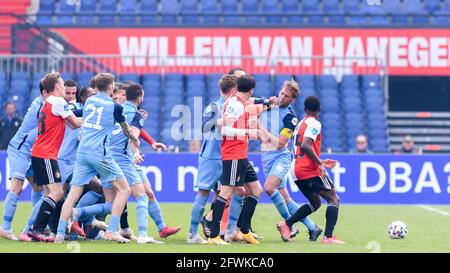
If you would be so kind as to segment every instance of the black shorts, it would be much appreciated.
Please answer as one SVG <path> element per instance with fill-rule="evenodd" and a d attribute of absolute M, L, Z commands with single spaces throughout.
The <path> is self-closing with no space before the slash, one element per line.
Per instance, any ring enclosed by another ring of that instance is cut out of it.
<path fill-rule="evenodd" d="M 221 181 L 221 185 L 234 186 L 243 186 L 244 184 L 254 182 L 258 180 L 256 173 L 253 167 L 247 159 L 241 159 L 237 160 L 222 160 L 223 165 L 223 169 Z"/>
<path fill-rule="evenodd" d="M 38 185 L 46 185 L 56 183 L 61 183 L 61 175 L 57 160 L 40 158 L 36 157 L 31 157 L 32 166 L 33 170 L 34 182 Z"/>
<path fill-rule="evenodd" d="M 303 194 L 308 193 L 314 193 L 316 194 L 323 190 L 330 190 L 334 188 L 334 185 L 328 175 L 323 178 L 319 176 L 303 180 L 299 180 L 295 181 L 296 184 Z"/>

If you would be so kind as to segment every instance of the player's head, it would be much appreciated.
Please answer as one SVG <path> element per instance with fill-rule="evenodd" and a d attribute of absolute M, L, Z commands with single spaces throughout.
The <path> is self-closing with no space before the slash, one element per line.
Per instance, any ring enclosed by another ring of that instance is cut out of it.
<path fill-rule="evenodd" d="M 234 75 L 230 74 L 227 74 L 223 76 L 222 77 L 219 81 L 219 86 L 221 91 L 221 95 L 226 97 L 227 96 L 237 91 L 237 79 Z"/>
<path fill-rule="evenodd" d="M 77 102 L 84 104 L 88 98 L 96 94 L 93 88 L 84 86 L 86 87 L 81 87 L 77 92 Z"/>
<path fill-rule="evenodd" d="M 53 72 L 46 74 L 42 80 L 43 89 L 50 95 L 54 95 L 60 97 L 64 97 L 65 95 L 65 91 L 64 82 L 59 72 Z"/>
<path fill-rule="evenodd" d="M 10 101 L 8 101 L 5 105 L 5 112 L 8 117 L 13 117 L 16 112 L 16 107 L 14 103 Z"/>
<path fill-rule="evenodd" d="M 256 82 L 254 78 L 250 75 L 244 75 L 242 76 L 237 78 L 237 88 L 238 92 L 243 93 L 249 94 L 249 98 L 250 97 L 253 95 L 254 89 L 256 86 Z"/>
<path fill-rule="evenodd" d="M 112 95 L 113 100 L 120 104 L 123 104 L 126 100 L 126 93 L 127 85 L 123 83 L 119 82 L 116 82 L 114 88 Z"/>
<path fill-rule="evenodd" d="M 356 138 L 356 147 L 358 152 L 366 152 L 368 147 L 368 141 L 367 136 L 363 134 L 359 134 Z"/>
<path fill-rule="evenodd" d="M 109 95 L 113 92 L 114 86 L 114 75 L 113 75 L 109 73 L 98 73 L 95 77 L 94 79 L 95 85 L 100 92 L 105 92 Z"/>
<path fill-rule="evenodd" d="M 46 96 L 47 94 L 46 90 L 44 88 L 43 81 L 43 77 L 39 82 L 39 88 L 41 96 Z"/>
<path fill-rule="evenodd" d="M 298 85 L 294 80 L 289 80 L 291 81 L 285 81 L 280 91 L 278 96 L 279 104 L 282 107 L 286 107 L 295 101 L 295 99 L 299 96 L 300 92 L 300 89 Z"/>
<path fill-rule="evenodd" d="M 317 115 L 320 111 L 320 99 L 315 96 L 310 96 L 306 98 L 304 102 L 304 109 L 307 114 L 313 116 Z"/>
<path fill-rule="evenodd" d="M 229 75 L 233 75 L 237 77 L 238 78 L 242 76 L 248 74 L 243 70 L 244 69 L 240 67 L 237 67 L 230 69 L 228 73 Z"/>
<path fill-rule="evenodd" d="M 77 83 L 73 80 L 66 80 L 65 82 L 64 80 L 65 92 L 65 100 L 69 103 L 74 102 L 76 101 Z"/>
<path fill-rule="evenodd" d="M 126 100 L 129 101 L 133 102 L 136 106 L 139 106 L 142 102 L 144 98 L 144 91 L 142 85 L 133 82 L 133 83 L 127 85 L 126 92 Z"/>

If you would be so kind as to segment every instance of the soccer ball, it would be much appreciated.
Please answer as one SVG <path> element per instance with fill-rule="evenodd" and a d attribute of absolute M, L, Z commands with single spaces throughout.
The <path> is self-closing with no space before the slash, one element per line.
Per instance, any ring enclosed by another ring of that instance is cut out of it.
<path fill-rule="evenodd" d="M 407 227 L 405 223 L 401 221 L 393 221 L 388 227 L 388 234 L 391 239 L 402 239 L 406 237 L 408 233 L 408 231 Z"/>

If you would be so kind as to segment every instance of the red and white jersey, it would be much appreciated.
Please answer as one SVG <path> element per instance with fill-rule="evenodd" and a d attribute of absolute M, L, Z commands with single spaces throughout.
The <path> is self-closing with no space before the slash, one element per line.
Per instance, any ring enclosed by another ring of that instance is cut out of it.
<path fill-rule="evenodd" d="M 248 135 L 249 134 L 245 133 L 248 126 L 248 122 L 249 114 L 245 112 L 245 108 L 243 102 L 241 98 L 235 94 L 231 95 L 224 104 L 222 116 L 224 120 L 229 119 L 235 120 L 234 121 L 232 128 L 237 129 L 234 131 L 240 131 L 240 134 L 236 136 L 226 136 L 226 131 L 225 124 L 222 128 L 222 141 L 221 148 L 222 160 L 230 160 L 243 159 L 247 158 L 248 152 Z"/>
<path fill-rule="evenodd" d="M 38 135 L 32 149 L 31 155 L 34 157 L 57 160 L 59 150 L 63 141 L 66 125 L 65 119 L 73 114 L 64 98 L 51 95 L 45 101 L 39 114 L 38 129 Z"/>
<path fill-rule="evenodd" d="M 312 116 L 306 116 L 297 126 L 294 132 L 294 146 L 295 144 L 294 152 L 295 158 L 294 175 L 297 180 L 303 180 L 318 176 L 320 175 L 320 170 L 317 164 L 308 157 L 301 149 L 301 144 L 305 136 L 306 137 L 310 138 L 314 141 L 313 144 L 313 148 L 317 155 L 320 157 L 321 142 L 322 138 L 321 129 L 321 123 Z"/>

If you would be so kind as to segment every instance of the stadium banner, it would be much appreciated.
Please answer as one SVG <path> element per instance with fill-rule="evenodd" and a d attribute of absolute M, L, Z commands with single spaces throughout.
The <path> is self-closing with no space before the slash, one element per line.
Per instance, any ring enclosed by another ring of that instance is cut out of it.
<path fill-rule="evenodd" d="M 337 166 L 329 173 L 343 204 L 450 204 L 450 157 L 442 155 L 350 155 L 325 155 L 321 158 L 332 158 L 338 160 Z M 160 154 L 152 153 L 146 155 L 142 165 L 160 202 L 193 202 L 196 192 L 194 185 L 198 172 L 197 165 L 198 155 L 189 153 L 171 154 Z M 6 152 L 0 152 L 0 200 L 4 200 L 10 185 L 7 177 L 9 176 Z M 305 203 L 305 199 L 300 192 L 289 174 L 287 188 L 291 193 L 294 200 Z M 260 181 L 264 181 L 260 156 L 252 153 L 249 158 L 254 166 Z M 31 188 L 27 182 L 20 201 L 30 201 Z M 267 203 L 271 201 L 264 192 L 261 201 Z"/>
<path fill-rule="evenodd" d="M 162 65 L 166 72 L 197 73 L 222 73 L 231 67 L 240 66 L 253 73 L 308 73 L 312 74 L 335 73 L 347 73 L 366 74 L 381 73 L 381 69 L 386 63 L 389 75 L 450 75 L 450 29 L 298 29 L 292 28 L 274 29 L 242 28 L 52 28 L 51 31 L 58 35 L 78 52 L 86 54 L 100 54 L 121 55 L 117 64 L 113 61 L 105 59 L 100 62 L 112 69 L 119 67 L 120 72 L 140 72 L 144 73 L 159 72 Z"/>

